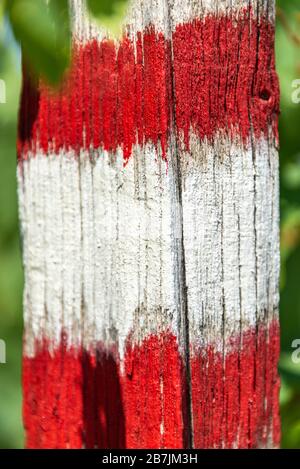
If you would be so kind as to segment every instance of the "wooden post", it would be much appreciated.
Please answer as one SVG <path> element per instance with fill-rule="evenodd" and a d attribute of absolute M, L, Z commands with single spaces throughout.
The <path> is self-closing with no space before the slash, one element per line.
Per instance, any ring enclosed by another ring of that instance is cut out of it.
<path fill-rule="evenodd" d="M 19 194 L 25 276 L 24 307 L 25 332 L 23 374 L 26 445 L 30 448 L 118 448 L 231 448 L 278 447 L 280 436 L 277 363 L 279 351 L 278 303 L 279 239 L 277 124 L 279 94 L 274 62 L 274 0 L 132 0 L 124 36 L 118 43 L 107 38 L 88 18 L 82 0 L 71 0 L 73 31 L 73 66 L 59 93 L 41 82 L 36 86 L 24 75 L 18 148 Z"/>

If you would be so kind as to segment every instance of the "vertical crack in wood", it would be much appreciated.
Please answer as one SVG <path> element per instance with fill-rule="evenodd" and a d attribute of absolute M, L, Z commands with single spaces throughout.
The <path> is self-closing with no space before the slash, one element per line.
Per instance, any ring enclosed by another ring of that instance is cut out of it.
<path fill-rule="evenodd" d="M 171 122 L 170 126 L 171 142 L 171 162 L 174 179 L 174 187 L 175 195 L 174 200 L 176 205 L 175 209 L 175 213 L 177 212 L 179 227 L 176 222 L 175 234 L 178 257 L 178 265 L 180 292 L 180 315 L 179 319 L 181 323 L 178 328 L 180 333 L 184 355 L 185 374 L 184 391 L 185 395 L 183 401 L 183 410 L 184 422 L 186 426 L 184 429 L 184 438 L 187 448 L 193 448 L 194 444 L 193 439 L 193 422 L 192 399 L 191 367 L 190 354 L 190 339 L 188 309 L 188 301 L 185 258 L 185 253 L 183 229 L 183 215 L 182 192 L 182 180 L 180 154 L 176 136 L 176 115 L 175 78 L 172 35 L 170 34 L 171 39 L 170 56 L 170 75 L 171 93 L 170 106 Z M 168 0 L 167 17 L 169 31 L 172 31 L 172 20 L 171 13 L 172 3 Z"/>

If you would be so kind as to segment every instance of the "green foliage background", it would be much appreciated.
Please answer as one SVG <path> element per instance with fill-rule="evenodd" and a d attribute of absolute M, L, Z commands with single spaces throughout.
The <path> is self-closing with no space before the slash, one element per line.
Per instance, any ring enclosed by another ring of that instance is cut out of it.
<path fill-rule="evenodd" d="M 282 429 L 282 446 L 288 448 L 300 448 L 300 365 L 292 364 L 291 355 L 293 351 L 291 344 L 294 339 L 300 339 L 300 104 L 293 104 L 291 96 L 293 91 L 292 84 L 293 80 L 300 79 L 300 0 L 277 0 L 278 12 L 276 45 L 277 57 L 277 66 L 281 83 L 281 113 L 280 124 L 281 146 L 280 154 L 281 162 L 281 189 L 282 259 L 281 299 L 282 354 L 279 367 L 282 378 L 281 401 Z M 23 448 L 23 436 L 21 408 L 22 296 L 23 275 L 22 270 L 17 211 L 16 182 L 16 155 L 15 148 L 18 104 L 21 78 L 20 51 L 10 31 L 7 19 L 1 24 L 1 0 L 0 1 L 0 78 L 6 82 L 7 104 L 0 104 L 0 339 L 6 340 L 7 354 L 7 364 L 0 364 L 0 448 Z M 40 67 L 47 71 L 43 55 L 38 56 L 43 58 Z M 59 60 L 65 61 L 65 51 Z M 96 3 L 90 0 L 91 10 Z M 54 82 L 60 77 L 49 77 Z M 105 8 L 109 4 L 105 0 L 103 4 Z M 123 8 L 123 0 L 118 0 Z M 62 61 L 61 70 L 65 67 Z"/>

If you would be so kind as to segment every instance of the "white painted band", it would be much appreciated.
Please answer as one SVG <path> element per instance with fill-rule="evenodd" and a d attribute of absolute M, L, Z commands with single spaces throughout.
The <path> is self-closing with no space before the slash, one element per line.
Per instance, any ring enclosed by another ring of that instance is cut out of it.
<path fill-rule="evenodd" d="M 142 32 L 148 27 L 152 25 L 158 33 L 163 33 L 166 38 L 170 38 L 171 33 L 175 30 L 177 26 L 184 23 L 191 22 L 196 19 L 203 19 L 207 16 L 213 15 L 218 16 L 228 14 L 230 17 L 238 19 L 242 11 L 251 8 L 254 17 L 259 17 L 263 12 L 270 22 L 274 23 L 275 15 L 274 1 L 268 0 L 182 0 L 129 0 L 128 11 L 126 16 L 123 21 L 125 29 L 134 38 L 137 32 Z M 70 0 L 73 33 L 76 39 L 84 43 L 95 38 L 100 41 L 104 38 L 110 36 L 110 32 L 101 27 L 101 23 L 92 18 L 87 12 L 86 4 L 85 0 Z"/>
<path fill-rule="evenodd" d="M 172 163 L 166 164 L 151 143 L 143 149 L 137 145 L 125 168 L 121 149 L 115 156 L 102 151 L 89 154 L 83 151 L 79 158 L 75 154 L 62 152 L 57 155 L 34 154 L 18 165 L 20 215 L 23 238 L 25 278 L 24 305 L 27 355 L 34 355 L 34 341 L 48 338 L 52 346 L 59 345 L 62 329 L 67 333 L 69 345 L 91 347 L 99 342 L 109 345 L 117 344 L 123 357 L 126 338 L 134 331 L 132 339 L 139 342 L 148 334 L 169 330 L 176 335 L 180 335 L 182 308 L 180 293 L 178 247 L 181 243 L 182 229 L 177 213 L 182 212 L 190 342 L 199 347 L 213 342 L 217 348 L 233 335 L 262 321 L 272 320 L 278 306 L 279 253 L 278 155 L 272 144 L 263 139 L 257 141 L 255 155 L 250 143 L 244 148 L 240 141 L 234 144 L 219 136 L 212 145 L 192 137 L 190 154 L 181 154 L 182 188 L 182 208 L 178 206 Z"/>

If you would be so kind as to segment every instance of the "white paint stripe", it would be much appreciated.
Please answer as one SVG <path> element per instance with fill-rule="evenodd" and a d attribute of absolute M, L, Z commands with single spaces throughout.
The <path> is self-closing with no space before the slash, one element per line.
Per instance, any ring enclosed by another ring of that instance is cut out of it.
<path fill-rule="evenodd" d="M 81 333 L 83 325 L 82 296 L 82 232 L 81 203 L 82 205 L 80 186 L 80 167 L 78 163 L 78 158 L 75 153 L 65 154 L 63 158 L 56 155 L 54 157 L 58 159 L 58 164 L 61 164 L 60 194 L 63 213 L 63 299 L 63 320 L 62 324 L 69 340 L 73 345 L 78 346 L 81 342 Z M 59 329 L 60 318 L 57 311 L 52 306 L 51 313 L 55 319 L 54 322 Z M 50 184 L 44 188 L 51 193 L 55 190 Z M 51 332 L 49 337 L 55 342 L 56 335 Z M 42 159 L 42 156 L 37 156 L 37 159 Z M 45 256 L 48 255 L 46 246 Z M 48 282 L 52 280 L 47 279 Z"/>
<path fill-rule="evenodd" d="M 69 223 L 64 224 L 61 192 L 63 189 L 61 182 L 61 163 L 56 156 L 51 155 L 44 159 L 39 159 L 39 174 L 41 178 L 42 187 L 51 187 L 51 190 L 40 191 L 40 195 L 44 199 L 43 214 L 40 214 L 40 218 L 44 218 L 44 228 L 42 241 L 45 247 L 42 246 L 44 267 L 42 264 L 40 268 L 44 271 L 45 297 L 45 329 L 54 331 L 56 344 L 60 340 L 61 332 L 61 324 L 58 318 L 62 317 L 63 312 L 69 313 L 67 304 L 63 304 L 62 300 L 63 296 L 63 247 L 63 232 L 68 230 Z M 71 239 L 68 246 L 73 244 Z M 47 217 L 43 217 L 46 212 Z"/>
<path fill-rule="evenodd" d="M 125 18 L 124 22 L 129 25 L 129 29 L 133 35 L 138 32 L 144 31 L 148 26 L 154 26 L 156 31 L 164 34 L 166 38 L 170 38 L 170 29 L 169 14 L 170 8 L 168 0 L 130 0 L 129 4 L 127 17 Z"/>
<path fill-rule="evenodd" d="M 74 39 L 83 43 L 85 43 L 92 39 L 96 39 L 100 41 L 104 39 L 107 35 L 107 33 L 104 29 L 100 27 L 100 23 L 97 24 L 95 20 L 91 16 L 88 12 L 85 0 L 69 0 L 71 21 L 71 27 Z"/>
<path fill-rule="evenodd" d="M 233 335 L 271 317 L 278 308 L 278 293 L 279 263 L 278 248 L 279 226 L 278 195 L 278 153 L 264 138 L 256 142 L 255 155 L 250 144 L 246 149 L 240 144 L 234 144 L 224 140 L 220 136 L 215 139 L 215 145 L 199 144 L 197 138 L 191 139 L 191 155 L 182 154 L 183 178 L 183 221 L 190 330 L 190 342 L 196 346 L 203 346 L 213 343 L 221 350 L 223 345 L 221 339 L 223 327 L 226 341 Z"/>
<path fill-rule="evenodd" d="M 217 16 L 224 15 L 228 15 L 229 17 L 238 19 L 242 11 L 251 8 L 254 16 L 262 15 L 263 13 L 268 17 L 270 21 L 274 22 L 275 16 L 275 9 L 274 2 L 269 0 L 201 0 L 197 1 L 189 0 L 184 1 L 180 0 L 170 0 L 170 12 L 172 20 L 172 29 L 175 30 L 178 25 L 181 24 L 190 22 L 198 18 L 204 18 L 213 15 Z"/>
<path fill-rule="evenodd" d="M 172 176 L 166 165 L 152 145 L 147 145 L 144 150 L 136 147 L 135 154 L 124 168 L 121 150 L 116 156 L 101 152 L 93 158 L 83 151 L 79 160 L 73 153 L 46 156 L 40 153 L 19 165 L 19 192 L 22 229 L 24 234 L 25 292 L 26 353 L 31 356 L 34 352 L 34 340 L 48 337 L 53 347 L 60 343 L 62 328 L 66 333 L 70 344 L 77 346 L 82 342 L 87 348 L 100 341 L 109 344 L 119 343 L 120 353 L 124 352 L 125 341 L 132 330 L 136 331 L 133 340 L 138 341 L 150 333 L 165 329 L 167 324 L 176 335 L 177 320 L 176 299 L 177 292 L 174 262 L 174 240 L 171 233 L 172 205 L 171 200 Z"/>
<path fill-rule="evenodd" d="M 133 155 L 124 168 L 121 149 L 115 156 L 102 151 L 91 154 L 83 151 L 79 159 L 72 153 L 46 156 L 40 153 L 19 165 L 19 192 L 22 229 L 24 236 L 25 290 L 25 316 L 27 343 L 26 353 L 32 355 L 34 340 L 46 336 L 54 346 L 59 343 L 62 327 L 67 333 L 70 344 L 92 347 L 99 341 L 108 345 L 117 344 L 122 357 L 127 337 L 133 331 L 132 339 L 137 343 L 152 332 L 171 330 L 182 341 L 182 306 L 179 275 L 181 234 L 172 163 L 167 166 L 153 146 L 148 144 L 145 148 L 135 147 Z M 223 346 L 223 327 L 225 332 L 225 341 L 261 320 L 271 319 L 278 306 L 279 257 L 278 252 L 278 152 L 263 139 L 256 142 L 255 156 L 250 143 L 245 149 L 240 142 L 232 143 L 225 137 L 217 136 L 213 146 L 192 136 L 190 154 L 181 154 L 182 178 L 182 205 L 190 342 L 197 347 L 213 344 L 221 350 Z"/>
<path fill-rule="evenodd" d="M 28 330 L 28 335 L 36 337 L 44 327 L 45 298 L 44 294 L 45 290 L 45 277 L 43 257 L 43 252 L 44 248 L 43 241 L 44 226 L 45 220 L 43 216 L 43 193 L 35 200 L 38 187 L 42 183 L 38 167 L 35 168 L 35 174 L 32 178 L 32 169 L 30 164 L 18 164 L 19 192 L 19 208 L 23 249 L 23 258 L 25 282 L 24 295 L 24 320 Z M 30 185 L 25 182 L 30 180 Z"/>
<path fill-rule="evenodd" d="M 178 25 L 211 15 L 228 15 L 237 19 L 243 10 L 250 8 L 255 16 L 261 15 L 263 11 L 270 21 L 274 22 L 275 14 L 274 2 L 269 0 L 203 0 L 199 1 L 189 0 L 130 0 L 127 14 L 124 19 L 124 29 L 134 38 L 137 32 L 141 32 L 150 26 L 154 26 L 156 31 L 164 34 L 166 38 L 170 38 L 171 32 L 175 30 Z M 87 12 L 85 0 L 69 0 L 71 8 L 72 27 L 74 36 L 79 41 L 84 43 L 93 38 L 101 40 L 110 36 L 110 32 L 101 27 Z"/>

